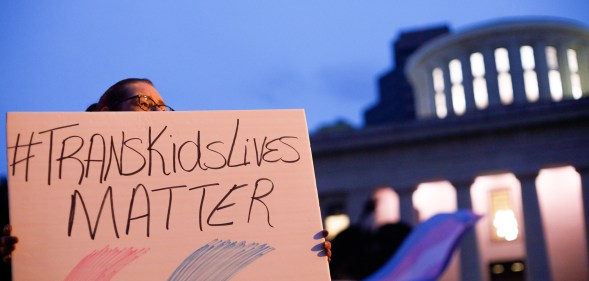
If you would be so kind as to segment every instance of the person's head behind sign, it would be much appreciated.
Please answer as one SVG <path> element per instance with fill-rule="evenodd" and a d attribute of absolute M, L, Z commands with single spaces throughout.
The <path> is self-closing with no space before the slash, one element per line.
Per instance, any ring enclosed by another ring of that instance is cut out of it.
<path fill-rule="evenodd" d="M 129 78 L 120 81 L 108 88 L 97 103 L 88 107 L 86 111 L 173 111 L 173 109 L 165 104 L 161 96 L 150 80 L 141 78 Z"/>

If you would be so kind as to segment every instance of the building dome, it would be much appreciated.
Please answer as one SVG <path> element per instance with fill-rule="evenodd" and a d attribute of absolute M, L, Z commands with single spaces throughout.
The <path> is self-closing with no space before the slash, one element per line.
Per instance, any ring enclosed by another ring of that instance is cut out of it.
<path fill-rule="evenodd" d="M 513 106 L 578 99 L 589 96 L 589 28 L 573 22 L 557 20 L 519 20 L 496 22 L 467 30 L 458 33 L 442 35 L 426 43 L 409 58 L 405 67 L 405 72 L 413 87 L 417 119 L 436 118 L 445 118 L 449 116 L 460 116 L 471 112 L 482 111 L 501 106 Z"/>

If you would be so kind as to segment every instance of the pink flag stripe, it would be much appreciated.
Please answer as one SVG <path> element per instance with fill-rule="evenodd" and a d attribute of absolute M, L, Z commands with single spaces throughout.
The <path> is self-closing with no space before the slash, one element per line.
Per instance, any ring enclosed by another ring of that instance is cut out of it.
<path fill-rule="evenodd" d="M 149 251 L 149 249 L 140 249 L 130 248 L 116 249 L 118 248 L 111 249 L 107 246 L 101 250 L 96 250 L 84 257 L 71 271 L 66 278 L 65 281 L 110 281 L 118 272 L 138 258 Z"/>

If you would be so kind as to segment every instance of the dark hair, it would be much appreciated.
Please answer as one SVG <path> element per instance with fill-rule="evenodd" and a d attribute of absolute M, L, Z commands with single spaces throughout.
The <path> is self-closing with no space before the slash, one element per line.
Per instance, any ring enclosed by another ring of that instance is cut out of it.
<path fill-rule="evenodd" d="M 97 104 L 98 103 L 94 103 L 90 105 L 89 105 L 85 111 L 87 112 L 91 112 L 96 110 Z"/>
<path fill-rule="evenodd" d="M 112 111 L 117 111 L 118 107 L 117 103 L 121 98 L 121 96 L 127 93 L 129 84 L 140 82 L 146 83 L 152 86 L 154 85 L 149 79 L 141 78 L 127 78 L 116 83 L 108 88 L 100 98 L 98 102 L 94 107 L 90 106 L 87 110 L 95 111 L 100 110 L 106 106 Z"/>

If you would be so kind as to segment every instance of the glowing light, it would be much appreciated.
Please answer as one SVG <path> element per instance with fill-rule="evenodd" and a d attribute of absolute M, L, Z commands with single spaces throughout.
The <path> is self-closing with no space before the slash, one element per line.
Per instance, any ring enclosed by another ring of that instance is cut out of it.
<path fill-rule="evenodd" d="M 509 72 L 510 68 L 510 64 L 508 56 L 508 52 L 507 49 L 503 48 L 499 48 L 495 50 L 495 52 L 496 68 L 498 72 Z"/>
<path fill-rule="evenodd" d="M 567 52 L 567 56 L 568 60 L 569 68 L 571 72 L 578 72 L 579 68 L 578 69 L 577 55 L 575 50 L 573 49 L 568 49 Z"/>
<path fill-rule="evenodd" d="M 495 274 L 500 274 L 504 272 L 504 266 L 500 264 L 495 264 L 497 265 L 493 265 L 492 269 L 492 273 Z"/>
<path fill-rule="evenodd" d="M 338 234 L 342 231 L 346 229 L 350 224 L 350 220 L 348 215 L 344 214 L 339 214 L 335 215 L 332 215 L 328 216 L 325 220 L 325 225 L 326 229 L 329 233 L 327 238 L 332 239 Z"/>
<path fill-rule="evenodd" d="M 525 45 L 520 47 L 521 61 L 522 59 L 522 66 L 524 70 L 530 70 L 535 68 L 535 64 L 533 48 L 531 46 Z"/>
<path fill-rule="evenodd" d="M 549 69 L 556 70 L 558 69 L 558 62 L 556 48 L 551 46 L 547 46 L 546 49 L 546 56 L 547 62 Z"/>
<path fill-rule="evenodd" d="M 516 262 L 511 265 L 511 271 L 516 272 L 520 272 L 524 270 L 524 264 L 520 262 Z"/>
<path fill-rule="evenodd" d="M 452 86 L 452 94 L 453 108 L 456 115 L 462 115 L 465 113 L 466 109 L 466 104 L 463 85 L 459 84 L 457 84 Z"/>
<path fill-rule="evenodd" d="M 525 70 L 524 73 L 524 78 L 526 97 L 529 102 L 534 102 L 539 100 L 539 90 L 537 76 L 535 71 L 531 70 Z"/>
<path fill-rule="evenodd" d="M 551 95 L 553 100 L 556 101 L 561 101 L 563 98 L 563 91 L 561 79 L 560 72 L 556 70 L 550 70 L 548 76 L 549 74 L 549 80 Z"/>
<path fill-rule="evenodd" d="M 439 68 L 435 68 L 432 72 L 434 87 L 435 91 L 438 92 L 443 91 L 444 89 L 443 71 Z"/>
<path fill-rule="evenodd" d="M 500 95 L 500 99 L 503 104 L 511 104 L 513 101 L 513 92 L 511 76 L 509 73 L 505 72 L 503 73 L 499 73 L 498 76 L 498 83 Z"/>
<path fill-rule="evenodd" d="M 442 93 L 436 93 L 435 95 L 436 113 L 438 117 L 442 119 L 446 117 L 447 115 L 447 109 L 445 105 L 446 101 L 445 95 Z"/>
<path fill-rule="evenodd" d="M 503 238 L 507 241 L 513 241 L 517 238 L 519 233 L 517 220 L 513 211 L 511 210 L 497 210 L 494 215 L 493 224 L 494 228 L 496 229 L 496 233 L 497 237 Z"/>
<path fill-rule="evenodd" d="M 451 61 L 450 60 L 449 67 L 451 82 L 454 84 L 461 83 L 463 79 L 462 73 L 462 69 L 461 62 L 457 59 L 455 59 Z"/>

